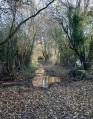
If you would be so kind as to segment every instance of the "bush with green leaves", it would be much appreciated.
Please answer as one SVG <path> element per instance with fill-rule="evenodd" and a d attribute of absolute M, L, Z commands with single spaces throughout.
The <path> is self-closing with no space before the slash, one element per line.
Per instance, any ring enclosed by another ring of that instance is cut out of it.
<path fill-rule="evenodd" d="M 73 68 L 69 71 L 69 75 L 74 77 L 75 78 L 82 80 L 85 78 L 86 78 L 86 74 L 85 73 L 81 71 L 76 69 L 77 68 Z"/>

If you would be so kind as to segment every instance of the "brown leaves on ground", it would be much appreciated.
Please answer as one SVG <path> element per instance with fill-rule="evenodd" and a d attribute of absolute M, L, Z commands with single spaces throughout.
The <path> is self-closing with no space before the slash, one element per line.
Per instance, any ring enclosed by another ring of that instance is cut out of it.
<path fill-rule="evenodd" d="M 68 74 L 68 71 L 64 68 L 60 66 L 56 66 L 50 65 L 48 66 L 44 65 L 43 67 L 46 71 L 47 74 L 51 76 L 62 77 L 63 77 L 67 78 Z"/>
<path fill-rule="evenodd" d="M 61 85 L 56 83 L 51 86 L 50 88 L 42 90 L 38 88 L 34 88 L 22 87 L 17 87 L 5 88 L 7 89 L 0 88 L 0 119 L 92 119 L 93 115 L 93 81 L 76 81 L 78 82 L 74 82 L 67 84 L 69 85 Z"/>

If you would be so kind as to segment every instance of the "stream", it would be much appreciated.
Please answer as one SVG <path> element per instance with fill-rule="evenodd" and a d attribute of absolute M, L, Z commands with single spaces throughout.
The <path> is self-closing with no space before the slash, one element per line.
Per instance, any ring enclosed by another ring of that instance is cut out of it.
<path fill-rule="evenodd" d="M 50 83 L 59 82 L 60 82 L 60 78 L 56 77 L 53 77 L 46 75 L 44 68 L 42 66 L 35 71 L 35 76 L 33 80 L 32 79 L 33 86 L 38 87 L 42 87 L 47 88 Z"/>

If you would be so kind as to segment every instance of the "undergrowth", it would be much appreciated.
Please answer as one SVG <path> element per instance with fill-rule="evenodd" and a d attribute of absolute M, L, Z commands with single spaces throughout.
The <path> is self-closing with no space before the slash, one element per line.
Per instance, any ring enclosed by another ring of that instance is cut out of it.
<path fill-rule="evenodd" d="M 29 79 L 30 74 L 36 70 L 38 68 L 35 66 L 30 66 L 28 67 L 24 67 L 23 71 L 24 69 L 24 73 L 27 79 L 28 77 Z"/>

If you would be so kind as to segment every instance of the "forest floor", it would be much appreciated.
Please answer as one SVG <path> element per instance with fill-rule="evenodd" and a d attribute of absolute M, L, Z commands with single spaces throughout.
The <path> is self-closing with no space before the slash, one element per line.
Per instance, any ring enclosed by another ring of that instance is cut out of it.
<path fill-rule="evenodd" d="M 18 85 L 11 87 L 0 87 L 0 119 L 93 119 L 93 80 L 91 80 L 73 81 L 73 78 L 69 76 L 68 72 L 66 69 L 56 66 L 43 66 L 43 67 L 48 75 L 53 76 L 59 77 L 64 81 L 60 83 L 54 83 L 47 88 L 43 88 L 33 87 L 29 85 Z M 27 82 L 23 84 L 30 84 L 30 80 L 32 79 L 27 80 L 29 81 L 25 81 L 23 82 Z M 34 72 L 33 75 L 34 77 Z"/>

